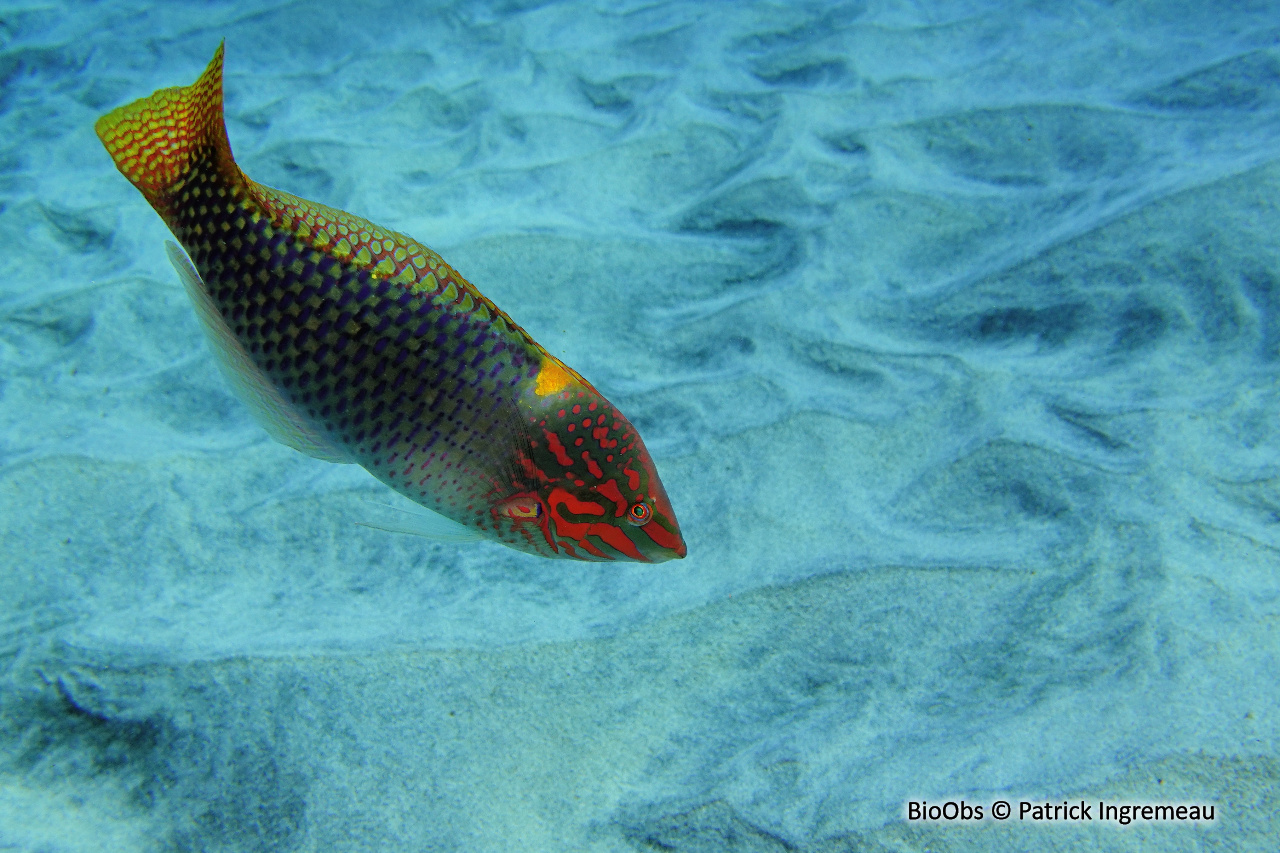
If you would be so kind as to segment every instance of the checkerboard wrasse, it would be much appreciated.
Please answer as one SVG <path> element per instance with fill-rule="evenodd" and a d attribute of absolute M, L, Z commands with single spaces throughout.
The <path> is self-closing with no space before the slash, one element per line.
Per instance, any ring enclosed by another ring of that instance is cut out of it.
<path fill-rule="evenodd" d="M 183 248 L 169 242 L 168 249 L 227 381 L 274 439 L 322 460 L 360 464 L 385 484 L 426 509 L 403 523 L 372 526 L 454 540 L 487 538 L 536 555 L 594 560 L 664 561 L 687 553 L 678 523 L 649 453 L 632 424 L 582 376 L 551 355 L 436 253 L 412 239 L 347 213 L 255 183 L 244 175 L 233 158 L 224 124 L 222 90 L 223 47 L 219 46 L 203 75 L 191 86 L 164 89 L 101 117 L 94 128 L 116 165 L 161 216 Z"/>

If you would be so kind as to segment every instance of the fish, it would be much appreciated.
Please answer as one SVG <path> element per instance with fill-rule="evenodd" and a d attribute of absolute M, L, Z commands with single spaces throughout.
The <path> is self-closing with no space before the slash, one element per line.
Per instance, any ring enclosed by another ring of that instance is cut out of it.
<path fill-rule="evenodd" d="M 101 116 L 94 129 L 116 166 L 167 224 L 176 241 L 165 244 L 224 377 L 273 439 L 322 461 L 357 464 L 419 507 L 400 522 L 367 525 L 451 541 L 491 540 L 540 557 L 654 563 L 687 556 L 682 532 L 652 458 L 633 424 L 588 381 L 548 351 L 431 249 L 409 237 L 346 212 L 256 183 L 241 171 L 231 151 L 223 109 L 223 42 L 200 77 L 190 86 L 163 89 Z"/>

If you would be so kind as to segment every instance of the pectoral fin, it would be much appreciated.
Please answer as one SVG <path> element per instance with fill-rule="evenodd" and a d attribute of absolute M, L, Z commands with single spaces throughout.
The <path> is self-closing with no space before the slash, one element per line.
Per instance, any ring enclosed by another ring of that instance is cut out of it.
<path fill-rule="evenodd" d="M 484 538 L 480 532 L 427 509 L 419 508 L 412 511 L 406 511 L 388 505 L 369 502 L 370 504 L 395 513 L 396 517 L 392 520 L 371 522 L 364 521 L 356 522 L 357 525 L 390 532 L 408 534 L 444 542 L 462 542 L 477 541 Z"/>

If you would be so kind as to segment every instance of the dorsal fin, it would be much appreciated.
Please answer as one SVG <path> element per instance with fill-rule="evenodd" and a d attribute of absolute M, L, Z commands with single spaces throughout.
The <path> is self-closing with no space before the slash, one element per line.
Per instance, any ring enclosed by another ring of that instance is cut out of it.
<path fill-rule="evenodd" d="M 222 317 L 193 265 L 184 252 L 173 241 L 165 241 L 168 256 L 196 310 L 197 315 L 219 368 L 236 395 L 249 409 L 255 420 L 277 441 L 310 456 L 330 462 L 349 463 L 353 461 L 347 452 L 319 432 L 282 394 L 254 362 Z"/>

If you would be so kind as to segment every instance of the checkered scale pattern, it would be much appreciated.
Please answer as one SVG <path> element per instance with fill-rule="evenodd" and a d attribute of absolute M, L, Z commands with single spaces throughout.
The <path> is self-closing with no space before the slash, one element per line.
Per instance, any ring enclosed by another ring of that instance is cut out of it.
<path fill-rule="evenodd" d="M 222 118 L 222 47 L 203 74 L 191 87 L 163 90 L 103 116 L 94 127 L 122 173 L 139 188 L 186 249 L 216 310 L 255 366 L 298 413 L 350 458 L 408 498 L 513 547 L 542 555 L 586 559 L 666 560 L 686 554 L 674 514 L 643 442 L 627 419 L 578 374 L 553 357 L 432 251 L 408 238 L 346 213 L 254 183 L 234 163 Z"/>
<path fill-rule="evenodd" d="M 232 330 L 260 367 L 296 405 L 385 483 L 451 518 L 519 487 L 520 473 L 496 447 L 521 440 L 526 432 L 512 402 L 518 384 L 535 381 L 542 359 L 534 342 L 429 249 L 350 215 L 312 204 L 298 205 L 292 197 L 255 184 L 228 185 L 209 156 L 196 156 L 171 211 L 172 225 Z M 371 256 L 375 241 L 382 259 Z"/>

